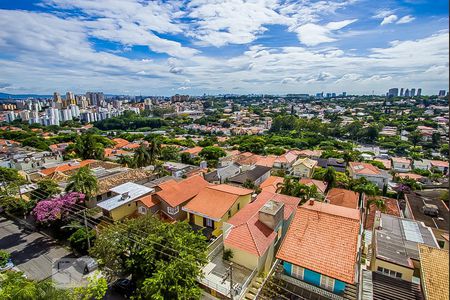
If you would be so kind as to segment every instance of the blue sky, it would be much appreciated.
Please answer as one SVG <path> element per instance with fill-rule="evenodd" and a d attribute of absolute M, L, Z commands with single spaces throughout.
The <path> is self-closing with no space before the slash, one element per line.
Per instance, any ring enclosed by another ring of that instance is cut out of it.
<path fill-rule="evenodd" d="M 186 93 L 194 95 L 226 93 L 269 93 L 274 94 L 330 92 L 359 94 L 384 94 L 389 87 L 422 88 L 424 94 L 436 94 L 438 89 L 448 89 L 448 1 L 409 0 L 405 1 L 367 0 L 329 0 L 321 1 L 299 0 L 202 0 L 182 1 L 104 0 L 64 0 L 18 1 L 0 0 L 0 92 L 13 93 L 46 93 L 72 91 L 80 93 L 90 90 L 121 94 L 170 95 L 177 93 Z"/>

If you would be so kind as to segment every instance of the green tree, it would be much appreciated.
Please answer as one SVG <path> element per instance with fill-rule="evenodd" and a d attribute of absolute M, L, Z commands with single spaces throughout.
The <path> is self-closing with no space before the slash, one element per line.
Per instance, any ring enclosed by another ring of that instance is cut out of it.
<path fill-rule="evenodd" d="M 96 235 L 96 231 L 92 229 L 88 229 L 88 231 L 83 227 L 76 229 L 76 231 L 67 239 L 70 243 L 71 247 L 75 249 L 81 253 L 87 253 L 88 247 L 88 240 L 92 243 Z"/>
<path fill-rule="evenodd" d="M 84 134 L 77 137 L 75 143 L 73 147 L 76 153 L 83 159 L 98 159 L 100 160 L 104 158 L 104 143 L 106 143 L 103 137 L 93 134 Z M 71 150 L 72 146 L 68 149 Z"/>
<path fill-rule="evenodd" d="M 74 289 L 71 296 L 71 300 L 99 300 L 104 299 L 108 288 L 108 284 L 106 278 L 102 277 L 100 271 L 95 271 L 92 275 L 88 277 L 88 283 L 86 287 L 78 287 Z"/>
<path fill-rule="evenodd" d="M 8 262 L 10 258 L 10 253 L 4 250 L 0 250 L 0 268 L 5 267 Z"/>
<path fill-rule="evenodd" d="M 69 178 L 68 183 L 66 187 L 66 192 L 78 192 L 84 194 L 89 200 L 97 193 L 98 189 L 98 183 L 97 179 L 88 166 L 86 166 L 81 168 L 74 174 Z"/>
<path fill-rule="evenodd" d="M 409 141 L 414 145 L 412 146 L 417 146 L 421 140 L 422 138 L 420 131 L 416 130 L 409 134 Z"/>
<path fill-rule="evenodd" d="M 50 198 L 60 193 L 61 191 L 58 184 L 55 181 L 51 179 L 44 179 L 39 181 L 38 180 L 37 186 L 39 187 L 34 191 L 32 192 L 30 198 L 33 200 L 41 200 Z"/>
<path fill-rule="evenodd" d="M 327 191 L 336 185 L 336 172 L 334 168 L 332 167 L 327 167 L 323 176 L 323 180 L 327 182 L 328 183 L 327 187 Z"/>
<path fill-rule="evenodd" d="M 136 162 L 133 157 L 126 155 L 120 155 L 118 158 L 117 163 L 118 163 L 127 167 L 132 168 L 136 168 Z"/>
<path fill-rule="evenodd" d="M 161 149 L 161 152 L 160 159 L 164 161 L 177 161 L 180 159 L 180 155 L 179 150 L 176 146 L 166 146 Z"/>
<path fill-rule="evenodd" d="M 207 246 L 205 238 L 202 234 L 194 232 L 186 222 L 168 223 L 159 220 L 150 215 L 134 219 L 128 219 L 104 228 L 97 237 L 96 242 L 90 253 L 99 260 L 100 265 L 107 267 L 117 273 L 121 273 L 125 275 L 131 275 L 137 286 L 136 297 L 140 299 L 199 299 L 201 295 L 201 290 L 197 283 L 197 279 L 202 276 L 202 267 L 207 263 L 206 252 Z"/>
<path fill-rule="evenodd" d="M 148 142 L 148 151 L 150 158 L 150 164 L 153 165 L 155 164 L 161 152 L 161 144 L 162 144 L 161 140 L 159 136 L 147 136 L 146 139 Z"/>
<path fill-rule="evenodd" d="M 7 183 L 13 183 L 17 185 L 22 184 L 26 182 L 24 178 L 20 175 L 16 169 L 1 167 L 0 168 L 0 182 Z"/>

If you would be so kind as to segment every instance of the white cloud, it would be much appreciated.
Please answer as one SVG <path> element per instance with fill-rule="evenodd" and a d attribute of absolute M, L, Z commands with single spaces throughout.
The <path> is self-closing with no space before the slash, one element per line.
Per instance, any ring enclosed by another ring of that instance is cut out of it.
<path fill-rule="evenodd" d="M 333 31 L 341 29 L 358 20 L 354 19 L 352 20 L 346 20 L 338 22 L 330 22 L 324 26 L 310 23 L 298 27 L 296 30 L 299 40 L 304 44 L 308 46 L 314 46 L 323 43 L 332 42 L 337 39 L 331 36 Z"/>
<path fill-rule="evenodd" d="M 379 24 L 382 25 L 386 25 L 394 22 L 399 18 L 395 15 L 390 15 L 385 17 L 384 17 L 381 23 Z"/>
<path fill-rule="evenodd" d="M 399 19 L 396 23 L 397 24 L 404 24 L 412 22 L 412 21 L 416 19 L 414 17 L 410 15 L 407 15 Z"/>

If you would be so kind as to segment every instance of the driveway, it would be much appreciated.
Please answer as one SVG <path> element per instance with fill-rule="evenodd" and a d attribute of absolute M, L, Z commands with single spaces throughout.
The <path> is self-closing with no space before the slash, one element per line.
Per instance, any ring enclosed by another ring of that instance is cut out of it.
<path fill-rule="evenodd" d="M 10 220 L 0 215 L 0 249 L 8 251 L 11 255 L 12 260 L 18 269 L 24 272 L 28 279 L 41 280 L 51 277 L 55 272 L 53 268 L 53 263 L 62 258 L 68 258 L 72 257 L 71 252 L 61 246 L 55 241 L 47 237 L 40 233 L 31 231 L 15 221 Z"/>

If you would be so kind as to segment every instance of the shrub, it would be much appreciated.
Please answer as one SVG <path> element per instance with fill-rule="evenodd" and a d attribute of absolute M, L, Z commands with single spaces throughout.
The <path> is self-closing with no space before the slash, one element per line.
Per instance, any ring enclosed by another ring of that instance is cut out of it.
<path fill-rule="evenodd" d="M 224 260 L 228 261 L 232 259 L 234 255 L 232 250 L 230 249 L 225 249 L 223 252 L 223 258 L 222 256 L 223 260 Z"/>

